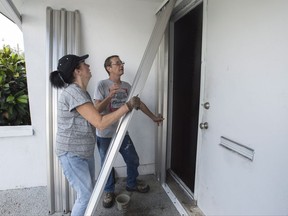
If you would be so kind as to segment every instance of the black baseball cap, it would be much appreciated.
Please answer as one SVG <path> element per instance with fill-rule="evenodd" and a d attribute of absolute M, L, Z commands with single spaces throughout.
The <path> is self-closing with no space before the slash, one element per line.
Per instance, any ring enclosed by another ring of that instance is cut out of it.
<path fill-rule="evenodd" d="M 64 74 L 68 74 L 74 71 L 74 70 L 78 65 L 81 62 L 88 58 L 89 56 L 88 54 L 81 56 L 74 55 L 72 54 L 68 54 L 59 59 L 58 64 L 57 70 L 63 72 Z"/>

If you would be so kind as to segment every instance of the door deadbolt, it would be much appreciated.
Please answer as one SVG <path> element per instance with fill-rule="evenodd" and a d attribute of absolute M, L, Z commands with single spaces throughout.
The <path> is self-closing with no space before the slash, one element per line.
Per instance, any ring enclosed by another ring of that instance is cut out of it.
<path fill-rule="evenodd" d="M 203 107 L 208 110 L 210 108 L 210 104 L 211 103 L 207 102 L 203 104 Z"/>
<path fill-rule="evenodd" d="M 203 122 L 205 123 L 200 123 L 200 128 L 203 129 L 208 129 L 208 122 Z"/>

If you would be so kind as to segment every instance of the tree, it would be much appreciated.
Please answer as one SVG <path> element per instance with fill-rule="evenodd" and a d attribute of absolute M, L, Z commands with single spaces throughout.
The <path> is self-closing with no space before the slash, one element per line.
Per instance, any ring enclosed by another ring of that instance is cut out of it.
<path fill-rule="evenodd" d="M 0 48 L 0 126 L 25 125 L 31 125 L 31 121 L 29 108 L 28 91 L 26 73 L 25 62 L 24 55 L 18 53 L 10 48 L 10 46 L 4 45 L 2 50 Z"/>

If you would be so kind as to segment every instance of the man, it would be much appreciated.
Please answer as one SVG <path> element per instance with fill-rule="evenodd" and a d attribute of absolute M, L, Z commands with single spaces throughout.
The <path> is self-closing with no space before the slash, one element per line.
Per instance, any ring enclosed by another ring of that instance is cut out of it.
<path fill-rule="evenodd" d="M 105 114 L 113 112 L 123 105 L 126 101 L 130 93 L 131 85 L 125 81 L 121 81 L 121 77 L 124 73 L 124 64 L 117 54 L 109 57 L 105 60 L 104 67 L 110 78 L 99 81 L 94 94 L 94 104 L 96 108 L 101 114 Z M 139 160 L 139 158 L 128 132 L 127 133 L 124 138 L 119 151 L 121 154 L 127 166 L 127 176 L 126 191 L 134 191 L 142 193 L 148 192 L 150 188 L 149 185 L 142 185 L 137 183 Z M 97 144 L 101 160 L 101 166 L 103 165 L 107 151 L 109 147 L 112 138 L 118 126 L 118 122 L 103 130 L 96 130 L 97 138 Z M 109 208 L 113 206 L 115 197 L 114 191 L 115 187 L 114 173 L 111 171 L 104 189 L 105 194 L 103 204 L 104 208 Z M 152 113 L 145 104 L 141 100 L 140 109 L 143 112 L 155 122 L 159 125 L 164 120 L 161 116 L 157 116 Z"/>

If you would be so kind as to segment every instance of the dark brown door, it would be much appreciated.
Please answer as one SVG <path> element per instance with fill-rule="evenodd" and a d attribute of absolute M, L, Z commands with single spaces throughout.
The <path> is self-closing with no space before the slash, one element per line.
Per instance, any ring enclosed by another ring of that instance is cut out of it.
<path fill-rule="evenodd" d="M 197 141 L 198 127 L 199 107 L 200 89 L 201 67 L 202 32 L 203 10 L 203 3 L 202 3 L 174 23 L 174 39 L 173 74 L 173 102 L 172 127 L 171 160 L 171 169 L 186 185 L 194 194 L 195 172 L 196 163 Z"/>

